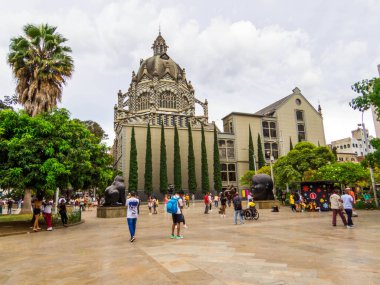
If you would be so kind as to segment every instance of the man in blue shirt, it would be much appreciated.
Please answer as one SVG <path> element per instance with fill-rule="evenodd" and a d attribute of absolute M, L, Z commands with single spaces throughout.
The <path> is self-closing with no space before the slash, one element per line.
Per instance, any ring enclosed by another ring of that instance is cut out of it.
<path fill-rule="evenodd" d="M 351 189 L 350 188 L 346 188 L 345 190 L 345 194 L 341 196 L 341 198 L 343 202 L 343 207 L 347 215 L 348 222 L 347 223 L 347 228 L 353 228 L 354 226 L 352 220 L 352 219 L 353 199 L 351 195 L 349 194 Z"/>

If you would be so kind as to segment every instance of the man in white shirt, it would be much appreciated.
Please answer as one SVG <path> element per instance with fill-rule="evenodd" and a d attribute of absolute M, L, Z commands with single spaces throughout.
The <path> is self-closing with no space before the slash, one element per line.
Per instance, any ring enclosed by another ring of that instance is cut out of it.
<path fill-rule="evenodd" d="M 341 196 L 341 198 L 343 202 L 343 207 L 347 215 L 348 223 L 347 228 L 353 228 L 354 226 L 352 220 L 353 206 L 353 202 L 354 202 L 352 197 L 350 194 L 351 189 L 350 188 L 346 188 L 345 190 L 345 194 Z"/>
<path fill-rule="evenodd" d="M 136 197 L 135 191 L 130 193 L 131 197 L 126 201 L 127 213 L 127 221 L 130 233 L 131 239 L 130 237 L 130 242 L 134 242 L 135 240 L 135 236 L 136 226 L 138 215 L 138 208 L 140 201 Z"/>
<path fill-rule="evenodd" d="M 332 226 L 336 226 L 336 217 L 338 213 L 342 220 L 342 222 L 343 222 L 345 226 L 347 226 L 347 222 L 343 214 L 341 207 L 342 203 L 342 199 L 340 197 L 337 193 L 339 193 L 339 189 L 335 189 L 333 194 L 330 197 L 331 208 L 333 212 L 332 222 Z"/>

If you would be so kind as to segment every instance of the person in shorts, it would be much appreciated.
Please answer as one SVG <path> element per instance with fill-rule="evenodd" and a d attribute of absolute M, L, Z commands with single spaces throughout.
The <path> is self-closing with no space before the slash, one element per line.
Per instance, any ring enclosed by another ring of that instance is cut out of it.
<path fill-rule="evenodd" d="M 183 222 L 183 218 L 182 214 L 181 209 L 183 206 L 183 201 L 180 196 L 179 194 L 181 193 L 178 193 L 183 191 L 177 191 L 173 197 L 173 198 L 177 199 L 178 206 L 177 209 L 177 213 L 173 214 L 172 213 L 172 218 L 173 222 L 172 227 L 171 239 L 175 239 L 174 238 L 178 239 L 182 239 L 183 237 L 184 236 L 180 235 L 180 223 Z M 174 235 L 174 231 L 176 227 L 177 229 L 177 235 Z"/>

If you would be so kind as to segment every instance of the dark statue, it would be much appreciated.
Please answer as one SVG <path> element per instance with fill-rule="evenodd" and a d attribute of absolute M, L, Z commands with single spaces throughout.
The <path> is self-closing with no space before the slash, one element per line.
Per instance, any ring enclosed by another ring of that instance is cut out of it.
<path fill-rule="evenodd" d="M 257 174 L 252 177 L 252 187 L 253 198 L 258 201 L 263 200 L 276 200 L 274 199 L 273 188 L 273 182 L 271 176 L 270 176 L 266 174 Z"/>
<path fill-rule="evenodd" d="M 124 206 L 126 201 L 125 192 L 125 186 L 123 177 L 119 176 L 116 176 L 113 183 L 108 187 L 105 190 L 105 202 L 102 206 Z"/>

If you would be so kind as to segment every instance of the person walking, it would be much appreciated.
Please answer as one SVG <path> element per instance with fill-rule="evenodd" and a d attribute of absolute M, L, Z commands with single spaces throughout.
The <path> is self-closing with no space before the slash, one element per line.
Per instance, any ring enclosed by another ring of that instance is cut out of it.
<path fill-rule="evenodd" d="M 130 235 L 130 241 L 131 243 L 135 241 L 136 237 L 135 236 L 137 219 L 138 217 L 138 207 L 140 203 L 139 199 L 136 198 L 136 196 L 135 192 L 131 192 L 131 197 L 127 199 L 126 203 L 127 211 L 127 221 L 129 229 Z"/>
<path fill-rule="evenodd" d="M 242 215 L 242 202 L 241 198 L 240 198 L 238 193 L 236 191 L 234 198 L 233 197 L 234 214 L 234 224 L 237 225 L 237 218 L 238 214 L 240 218 L 240 224 L 244 224 L 244 223 Z"/>
<path fill-rule="evenodd" d="M 297 212 L 295 204 L 294 193 L 292 192 L 289 197 L 289 203 L 291 207 L 292 212 Z"/>
<path fill-rule="evenodd" d="M 43 206 L 43 216 L 45 220 L 47 227 L 47 231 L 51 231 L 53 230 L 52 225 L 52 208 L 53 202 L 54 201 L 50 200 L 46 202 L 45 202 Z"/>
<path fill-rule="evenodd" d="M 209 204 L 208 202 L 209 205 L 209 209 L 211 213 L 212 211 L 212 202 L 213 200 L 211 192 L 209 192 L 208 198 L 209 200 Z"/>
<path fill-rule="evenodd" d="M 7 210 L 7 214 L 11 215 L 12 213 L 13 202 L 12 198 L 9 198 L 7 204 L 8 208 Z"/>
<path fill-rule="evenodd" d="M 42 197 L 38 197 L 38 195 L 34 203 L 34 209 L 33 213 L 35 218 L 33 227 L 33 231 L 38 232 L 36 231 L 41 230 L 40 226 L 39 225 L 39 217 L 41 213 L 42 199 Z"/>
<path fill-rule="evenodd" d="M 183 201 L 180 196 L 179 194 L 181 194 L 178 192 L 184 193 L 181 191 L 176 191 L 174 196 L 170 199 L 174 199 L 177 203 L 177 209 L 176 213 L 172 213 L 172 222 L 173 220 L 172 226 L 171 239 L 175 239 L 173 238 L 179 239 L 183 239 L 183 237 L 184 236 L 180 235 L 180 223 L 183 222 L 183 216 L 181 210 L 181 209 L 183 206 Z M 174 235 L 174 231 L 176 227 L 177 231 L 177 235 Z"/>
<path fill-rule="evenodd" d="M 65 203 L 65 199 L 60 199 L 59 208 L 59 215 L 60 213 L 62 223 L 64 227 L 67 227 L 67 222 L 68 220 L 67 215 L 67 211 Z"/>
<path fill-rule="evenodd" d="M 149 195 L 147 203 L 149 211 L 149 215 L 153 214 L 152 213 L 152 197 L 150 196 Z"/>
<path fill-rule="evenodd" d="M 153 214 L 157 214 L 157 205 L 158 201 L 156 197 L 154 195 L 152 201 Z"/>
<path fill-rule="evenodd" d="M 195 195 L 193 192 L 191 196 L 193 208 L 195 205 Z"/>
<path fill-rule="evenodd" d="M 282 191 L 281 196 L 281 201 L 282 205 L 285 205 L 286 197 L 286 192 L 284 191 Z"/>
<path fill-rule="evenodd" d="M 226 213 L 227 199 L 225 194 L 223 193 L 222 192 L 220 200 L 221 202 L 221 206 L 220 210 L 221 218 L 225 218 L 226 214 L 224 213 Z"/>
<path fill-rule="evenodd" d="M 205 209 L 204 214 L 209 214 L 209 193 L 207 192 L 204 197 L 204 199 Z"/>
<path fill-rule="evenodd" d="M 341 198 L 343 202 L 343 207 L 347 215 L 347 228 L 353 228 L 354 226 L 352 221 L 353 209 L 354 200 L 350 194 L 351 189 L 350 188 L 346 188 L 345 191 L 345 193 Z"/>
<path fill-rule="evenodd" d="M 216 195 L 214 197 L 214 204 L 215 208 L 217 208 L 219 203 L 219 197 L 220 196 Z"/>
<path fill-rule="evenodd" d="M 342 202 L 343 202 L 341 198 L 338 194 L 339 193 L 339 189 L 335 189 L 333 194 L 330 196 L 330 200 L 331 208 L 333 212 L 332 221 L 332 226 L 336 226 L 336 216 L 339 215 L 344 225 L 347 226 L 347 222 L 345 217 L 344 216 L 342 210 L 343 209 Z"/>

